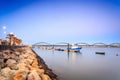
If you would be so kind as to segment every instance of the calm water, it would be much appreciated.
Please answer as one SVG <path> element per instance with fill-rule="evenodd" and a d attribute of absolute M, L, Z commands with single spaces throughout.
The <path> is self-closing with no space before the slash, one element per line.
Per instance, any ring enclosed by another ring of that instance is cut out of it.
<path fill-rule="evenodd" d="M 57 74 L 60 80 L 120 80 L 120 52 L 120 48 L 83 48 L 81 49 L 81 53 L 70 53 L 58 51 L 47 50 L 37 49 L 39 48 L 34 48 L 34 49 L 40 57 L 41 56 L 49 67 L 50 68 Z M 105 52 L 105 55 L 95 54 L 95 52 Z M 117 53 L 119 56 L 116 56 Z"/>

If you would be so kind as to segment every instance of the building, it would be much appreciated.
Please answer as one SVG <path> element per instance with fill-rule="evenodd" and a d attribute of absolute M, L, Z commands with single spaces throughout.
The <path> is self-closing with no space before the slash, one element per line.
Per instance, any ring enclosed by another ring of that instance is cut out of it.
<path fill-rule="evenodd" d="M 20 45 L 22 44 L 22 40 L 16 37 L 15 36 L 15 35 L 11 33 L 7 35 L 9 45 L 11 46 Z"/>

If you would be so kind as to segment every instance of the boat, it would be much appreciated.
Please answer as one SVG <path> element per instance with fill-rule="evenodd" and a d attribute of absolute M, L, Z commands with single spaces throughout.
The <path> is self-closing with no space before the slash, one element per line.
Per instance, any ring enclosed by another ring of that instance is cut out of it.
<path fill-rule="evenodd" d="M 100 54 L 105 55 L 105 52 L 96 52 L 96 54 Z"/>
<path fill-rule="evenodd" d="M 59 48 L 57 49 L 54 50 L 60 51 L 64 51 L 64 49 Z"/>
<path fill-rule="evenodd" d="M 72 44 L 70 48 L 68 48 L 69 52 L 80 52 L 81 47 L 80 47 L 76 44 Z"/>

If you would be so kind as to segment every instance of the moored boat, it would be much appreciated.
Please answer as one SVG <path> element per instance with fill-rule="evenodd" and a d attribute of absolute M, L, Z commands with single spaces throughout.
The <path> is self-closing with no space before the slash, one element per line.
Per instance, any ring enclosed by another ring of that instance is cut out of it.
<path fill-rule="evenodd" d="M 72 44 L 70 48 L 67 49 L 71 52 L 80 52 L 81 47 L 80 47 L 76 44 Z"/>
<path fill-rule="evenodd" d="M 96 52 L 96 54 L 100 54 L 105 55 L 105 52 Z"/>
<path fill-rule="evenodd" d="M 60 51 L 64 51 L 64 49 L 59 48 L 57 49 L 54 50 Z"/>

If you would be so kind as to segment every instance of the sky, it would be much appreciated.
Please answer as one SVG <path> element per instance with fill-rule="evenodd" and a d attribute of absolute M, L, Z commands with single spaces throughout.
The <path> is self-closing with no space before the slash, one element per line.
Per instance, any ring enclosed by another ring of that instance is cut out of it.
<path fill-rule="evenodd" d="M 17 37 L 22 39 L 23 43 L 32 44 L 39 42 L 57 43 L 61 42 L 78 43 L 89 43 L 87 44 L 102 43 L 108 44 L 115 43 L 120 43 L 120 0 L 0 0 L 0 38 L 4 39 L 5 35 L 10 34 L 8 33 L 13 32 Z M 6 29 L 3 29 L 3 26 L 6 26 Z M 6 32 L 6 34 L 3 33 Z"/>

